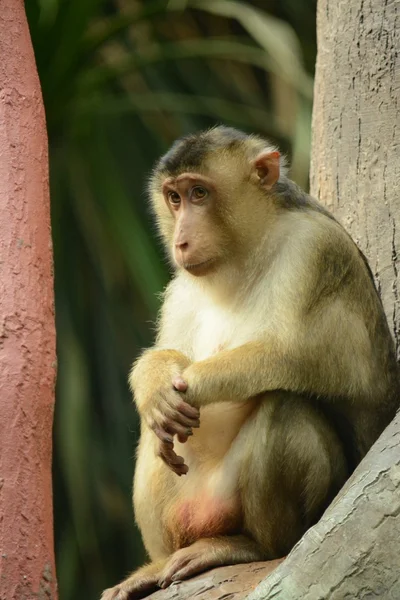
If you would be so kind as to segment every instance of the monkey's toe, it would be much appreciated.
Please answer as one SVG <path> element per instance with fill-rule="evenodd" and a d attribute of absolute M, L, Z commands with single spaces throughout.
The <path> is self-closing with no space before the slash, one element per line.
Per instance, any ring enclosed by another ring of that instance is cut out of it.
<path fill-rule="evenodd" d="M 159 587 L 166 588 L 174 582 L 186 579 L 207 569 L 208 567 L 208 562 L 205 556 L 192 548 L 194 547 L 189 547 L 177 551 L 171 558 L 171 559 L 167 564 L 158 582 Z"/>
<path fill-rule="evenodd" d="M 120 600 L 119 596 L 120 586 L 114 586 L 116 587 L 106 589 L 103 592 L 100 600 Z"/>
<path fill-rule="evenodd" d="M 157 589 L 157 584 L 154 577 L 140 577 L 140 578 L 133 576 L 133 577 L 112 588 L 106 589 L 103 593 L 100 600 L 138 600 L 146 596 Z"/>

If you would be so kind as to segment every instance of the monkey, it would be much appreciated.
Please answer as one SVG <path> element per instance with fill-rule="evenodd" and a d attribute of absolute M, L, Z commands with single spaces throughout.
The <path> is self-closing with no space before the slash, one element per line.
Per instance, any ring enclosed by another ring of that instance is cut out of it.
<path fill-rule="evenodd" d="M 310 526 L 314 525 L 362 458 L 394 416 L 399 403 L 399 378 L 394 346 L 379 295 L 365 257 L 338 221 L 321 205 L 289 179 L 284 157 L 269 141 L 222 125 L 178 140 L 156 164 L 149 181 L 150 203 L 174 273 L 165 291 L 154 346 L 144 351 L 131 370 L 130 381 L 141 423 L 133 492 L 135 517 L 151 562 L 132 574 L 120 584 L 103 592 L 102 600 L 124 600 L 143 597 L 153 591 L 217 566 L 284 557 Z"/>

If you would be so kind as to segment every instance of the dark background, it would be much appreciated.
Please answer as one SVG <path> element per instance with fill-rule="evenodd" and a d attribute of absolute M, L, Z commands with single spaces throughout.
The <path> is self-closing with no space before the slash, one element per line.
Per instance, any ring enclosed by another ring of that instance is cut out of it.
<path fill-rule="evenodd" d="M 54 435 L 54 486 L 56 553 L 60 600 L 97 600 L 102 589 L 114 584 L 145 559 L 139 533 L 134 525 L 131 504 L 131 485 L 139 426 L 126 381 L 130 365 L 142 348 L 152 344 L 153 326 L 159 303 L 157 295 L 169 279 L 148 211 L 144 185 L 154 162 L 178 136 L 221 122 L 272 138 L 291 157 L 293 178 L 306 188 L 308 183 L 313 73 L 316 53 L 315 30 L 316 0 L 231 1 L 227 0 L 151 0 L 28 0 L 26 6 L 45 103 L 50 147 L 51 191 L 59 368 Z"/>

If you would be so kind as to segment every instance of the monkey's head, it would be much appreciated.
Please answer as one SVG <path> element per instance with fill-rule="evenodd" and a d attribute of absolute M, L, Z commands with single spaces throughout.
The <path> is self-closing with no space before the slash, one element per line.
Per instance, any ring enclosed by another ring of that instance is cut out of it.
<path fill-rule="evenodd" d="M 278 207 L 274 199 L 274 188 L 280 177 L 280 153 L 263 139 L 245 134 L 232 128 L 220 126 L 178 140 L 156 165 L 150 180 L 149 191 L 159 230 L 175 265 L 195 276 L 207 275 L 234 260 L 236 265 L 238 255 L 254 252 L 277 214 Z"/>

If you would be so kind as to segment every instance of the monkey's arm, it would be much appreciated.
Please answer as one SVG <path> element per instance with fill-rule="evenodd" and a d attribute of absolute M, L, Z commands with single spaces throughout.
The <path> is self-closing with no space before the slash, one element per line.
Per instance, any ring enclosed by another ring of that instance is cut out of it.
<path fill-rule="evenodd" d="M 365 398 L 370 394 L 373 402 L 372 367 L 366 330 L 357 321 L 356 316 L 348 320 L 343 313 L 342 324 L 333 322 L 332 335 L 336 336 L 335 340 L 329 338 L 328 334 L 331 328 L 325 327 L 324 332 L 310 329 L 307 335 L 300 335 L 296 343 L 288 344 L 273 335 L 265 335 L 262 340 L 247 343 L 231 350 L 225 350 L 209 358 L 192 364 L 183 371 L 182 378 L 188 384 L 187 399 L 191 405 L 199 407 L 215 402 L 226 401 L 241 401 L 267 391 L 282 390 L 325 396 L 348 396 L 354 398 Z M 349 321 L 354 323 L 348 326 Z"/>
<path fill-rule="evenodd" d="M 186 368 L 181 377 L 188 383 L 187 401 L 194 406 L 229 400 L 242 401 L 264 392 L 282 390 L 328 397 L 347 397 L 353 400 L 380 402 L 385 384 L 380 355 L 386 354 L 390 340 L 378 296 L 355 246 L 335 223 L 328 222 L 328 228 L 313 230 L 313 238 L 306 241 L 311 248 L 299 255 L 291 249 L 284 262 L 285 276 L 279 282 L 272 280 L 276 293 L 270 311 L 265 314 L 265 327 L 260 323 L 256 338 L 238 347 L 223 351 Z M 257 310 L 264 310 L 261 304 Z"/>
<path fill-rule="evenodd" d="M 172 388 L 172 380 L 174 376 L 178 375 L 191 364 L 190 359 L 180 352 L 174 349 L 169 350 L 154 348 L 145 351 L 134 364 L 129 377 L 129 381 L 139 413 L 145 412 L 147 407 L 162 388 L 167 387 Z"/>

